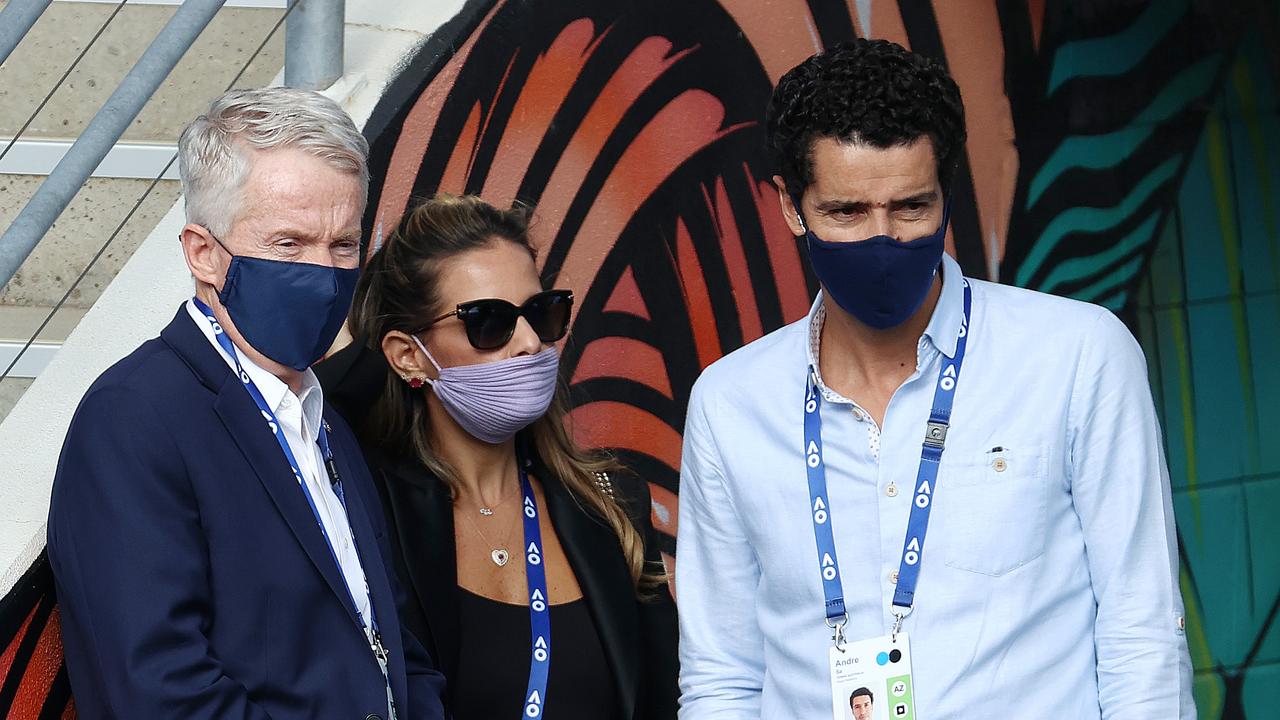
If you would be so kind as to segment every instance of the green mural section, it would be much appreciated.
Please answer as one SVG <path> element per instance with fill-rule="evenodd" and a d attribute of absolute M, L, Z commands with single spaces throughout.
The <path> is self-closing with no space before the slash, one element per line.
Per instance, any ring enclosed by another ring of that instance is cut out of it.
<path fill-rule="evenodd" d="M 1196 671 L 1195 691 L 1201 718 L 1275 717 L 1280 701 L 1280 524 L 1280 442 L 1270 434 L 1280 427 L 1280 111 L 1277 105 L 1277 71 L 1261 32 L 1245 38 L 1221 75 L 1197 144 L 1182 169 L 1176 199 L 1160 224 L 1153 253 L 1138 286 L 1133 318 L 1147 354 L 1153 388 L 1163 425 L 1182 552 L 1183 591 L 1188 611 L 1188 638 Z"/>

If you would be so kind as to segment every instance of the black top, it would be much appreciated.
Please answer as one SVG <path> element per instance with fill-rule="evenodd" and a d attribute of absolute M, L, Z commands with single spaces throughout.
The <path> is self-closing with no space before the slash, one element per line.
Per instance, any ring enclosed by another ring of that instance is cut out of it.
<path fill-rule="evenodd" d="M 481 596 L 458 587 L 459 616 L 462 641 L 452 707 L 454 720 L 502 720 L 522 717 L 530 663 L 530 617 L 527 605 L 510 604 Z M 614 681 L 591 616 L 584 600 L 550 606 L 552 649 L 543 720 L 617 720 L 619 710 Z"/>
<path fill-rule="evenodd" d="M 676 605 L 664 587 L 650 599 L 638 600 L 618 539 L 606 521 L 585 508 L 535 454 L 531 473 L 543 486 L 549 518 L 579 584 L 614 685 L 613 694 L 617 712 L 606 716 L 630 720 L 675 720 L 679 704 Z M 360 439 L 387 517 L 393 559 L 403 587 L 410 595 L 401 620 L 422 641 L 447 679 L 446 708 L 452 710 L 462 699 L 457 687 L 471 684 L 460 665 L 464 652 L 470 652 L 457 585 L 456 548 L 451 496 L 448 487 L 412 457 L 391 456 L 367 438 Z M 373 401 L 383 392 L 388 367 L 382 355 L 353 344 L 315 367 L 327 399 L 359 430 Z M 612 478 L 617 498 L 644 542 L 646 559 L 662 562 L 650 518 L 651 500 L 647 482 L 629 473 Z M 519 683 L 527 682 L 528 649 L 520 651 Z M 527 630 L 520 635 L 527 642 Z"/>

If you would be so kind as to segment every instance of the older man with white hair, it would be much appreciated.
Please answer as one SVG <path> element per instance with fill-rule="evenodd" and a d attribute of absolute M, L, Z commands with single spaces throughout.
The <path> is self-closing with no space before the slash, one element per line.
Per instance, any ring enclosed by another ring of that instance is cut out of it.
<path fill-rule="evenodd" d="M 443 681 L 418 643 L 398 623 L 396 586 L 377 497 L 355 440 L 345 423 L 327 407 L 310 365 L 326 352 L 346 316 L 358 272 L 360 224 L 367 192 L 367 144 L 345 112 L 320 94 L 283 88 L 225 93 L 184 131 L 178 146 L 187 220 L 180 241 L 196 290 L 161 334 L 106 371 L 87 392 L 69 428 L 54 484 L 48 527 L 48 552 L 57 583 L 68 669 L 79 717 L 132 719 L 441 718 Z"/>

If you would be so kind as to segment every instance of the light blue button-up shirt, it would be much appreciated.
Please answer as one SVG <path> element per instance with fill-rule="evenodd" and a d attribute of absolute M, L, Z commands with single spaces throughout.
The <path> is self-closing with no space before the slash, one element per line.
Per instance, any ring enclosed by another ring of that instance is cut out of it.
<path fill-rule="evenodd" d="M 1103 307 L 972 279 L 973 304 L 968 347 L 938 481 L 914 607 L 903 626 L 911 638 L 918 719 L 979 718 L 1172 720 L 1194 718 L 1168 474 L 1141 349 L 1125 326 Z M 680 624 L 682 720 L 832 717 L 824 604 L 802 450 L 806 368 L 816 362 L 824 308 L 820 295 L 809 315 L 710 365 L 693 389 L 684 435 L 676 571 Z M 879 428 L 867 413 L 823 384 L 823 441 L 833 526 L 848 613 L 847 638 L 855 640 L 886 634 L 918 463 L 941 356 L 953 354 L 963 311 L 961 268 L 946 256 L 940 300 L 918 347 L 916 370 L 895 393 Z"/>

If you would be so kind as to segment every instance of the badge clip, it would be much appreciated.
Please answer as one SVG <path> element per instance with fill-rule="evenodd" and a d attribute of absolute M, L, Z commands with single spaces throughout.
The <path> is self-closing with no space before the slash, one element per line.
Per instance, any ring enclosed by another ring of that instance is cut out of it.
<path fill-rule="evenodd" d="M 846 642 L 843 629 L 849 619 L 846 611 L 841 619 L 833 621 L 830 617 L 826 618 L 826 623 L 832 630 L 832 640 L 836 649 L 843 653 Z"/>
<path fill-rule="evenodd" d="M 907 608 L 900 610 L 898 606 L 894 606 L 892 612 L 895 618 L 890 635 L 892 641 L 896 643 L 897 637 L 901 632 L 905 617 L 910 614 L 911 608 Z"/>

